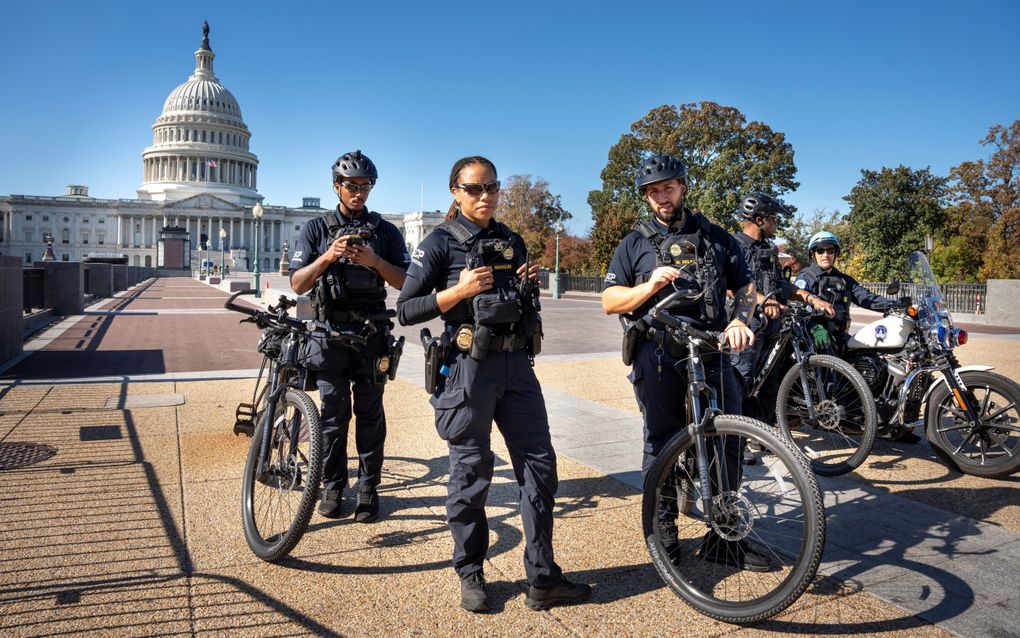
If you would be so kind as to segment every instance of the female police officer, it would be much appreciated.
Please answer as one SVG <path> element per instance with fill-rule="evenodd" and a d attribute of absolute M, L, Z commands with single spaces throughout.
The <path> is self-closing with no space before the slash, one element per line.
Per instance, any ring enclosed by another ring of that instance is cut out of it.
<path fill-rule="evenodd" d="M 501 188 L 493 163 L 482 157 L 467 157 L 455 162 L 448 183 L 455 200 L 444 223 L 426 237 L 414 254 L 397 304 L 399 321 L 404 325 L 420 323 L 441 316 L 447 324 L 442 360 L 449 369 L 444 380 L 431 389 L 437 432 L 449 444 L 450 467 L 446 518 L 454 539 L 453 565 L 461 580 L 461 607 L 474 612 L 487 610 L 483 565 L 489 540 L 484 504 L 493 475 L 494 455 L 489 444 L 493 419 L 505 440 L 520 489 L 520 506 L 526 542 L 525 569 L 530 587 L 525 602 L 531 609 L 544 609 L 557 604 L 582 601 L 590 598 L 590 586 L 567 581 L 554 560 L 552 542 L 554 497 L 557 487 L 556 462 L 542 393 L 528 358 L 535 353 L 535 327 L 526 330 L 528 307 L 519 287 L 520 278 L 537 276 L 537 265 L 528 270 L 523 239 L 493 219 Z"/>

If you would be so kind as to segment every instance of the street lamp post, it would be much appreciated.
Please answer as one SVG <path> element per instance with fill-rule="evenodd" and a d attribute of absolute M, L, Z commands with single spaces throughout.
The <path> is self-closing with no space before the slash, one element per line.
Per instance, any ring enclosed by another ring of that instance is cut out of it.
<path fill-rule="evenodd" d="M 284 275 L 289 275 L 289 245 L 288 241 L 284 240 L 282 244 L 282 255 L 280 263 L 279 274 Z"/>
<path fill-rule="evenodd" d="M 557 221 L 553 227 L 555 234 L 555 266 L 551 288 L 552 296 L 553 299 L 560 299 L 561 295 L 560 284 L 560 236 L 564 228 L 562 221 Z"/>
<path fill-rule="evenodd" d="M 220 274 L 221 280 L 224 276 L 224 268 L 225 264 L 224 249 L 224 244 L 227 234 L 226 229 L 221 227 L 219 232 L 221 252 L 220 269 Z"/>
<path fill-rule="evenodd" d="M 252 213 L 255 220 L 254 236 L 255 252 L 254 257 L 255 261 L 253 273 L 254 280 L 255 298 L 261 298 L 260 281 L 259 250 L 259 234 L 261 223 L 261 219 L 264 213 L 264 209 L 259 201 L 253 208 Z"/>

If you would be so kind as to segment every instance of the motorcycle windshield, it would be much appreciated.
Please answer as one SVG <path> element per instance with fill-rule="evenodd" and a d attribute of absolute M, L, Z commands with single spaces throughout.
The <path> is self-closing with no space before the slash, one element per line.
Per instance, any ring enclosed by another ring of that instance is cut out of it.
<path fill-rule="evenodd" d="M 952 330 L 951 316 L 943 298 L 941 291 L 925 254 L 916 250 L 909 255 L 907 276 L 908 288 L 905 292 L 912 296 L 923 319 L 933 327 L 941 326 L 948 331 Z"/>

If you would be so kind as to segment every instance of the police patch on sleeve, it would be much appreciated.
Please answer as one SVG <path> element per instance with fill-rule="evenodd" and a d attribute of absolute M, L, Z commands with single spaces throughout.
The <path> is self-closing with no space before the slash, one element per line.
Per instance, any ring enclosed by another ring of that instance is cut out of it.
<path fill-rule="evenodd" d="M 794 282 L 797 287 L 801 289 L 807 289 L 808 285 L 806 281 L 806 280 L 799 278 Z"/>
<path fill-rule="evenodd" d="M 605 278 L 604 283 L 609 284 L 615 284 L 617 279 L 616 273 L 608 272 Z"/>
<path fill-rule="evenodd" d="M 425 251 L 420 248 L 416 248 L 411 255 L 410 261 L 420 267 L 424 267 L 420 259 L 425 255 Z"/>

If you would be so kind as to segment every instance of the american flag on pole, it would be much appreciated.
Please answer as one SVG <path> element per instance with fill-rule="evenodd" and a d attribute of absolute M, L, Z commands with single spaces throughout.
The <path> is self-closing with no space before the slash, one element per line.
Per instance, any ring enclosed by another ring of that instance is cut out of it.
<path fill-rule="evenodd" d="M 207 160 L 206 165 L 208 167 L 212 168 L 216 168 L 217 166 L 216 162 L 213 160 Z"/>

